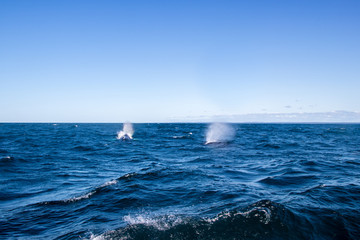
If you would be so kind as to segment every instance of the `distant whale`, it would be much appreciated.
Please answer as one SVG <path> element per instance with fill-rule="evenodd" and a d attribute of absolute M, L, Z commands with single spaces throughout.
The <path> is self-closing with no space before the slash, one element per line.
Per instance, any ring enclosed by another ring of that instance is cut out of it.
<path fill-rule="evenodd" d="M 131 137 L 133 136 L 131 136 L 126 133 L 122 133 L 124 134 L 119 134 L 117 138 L 118 139 L 125 141 L 134 139 Z"/>

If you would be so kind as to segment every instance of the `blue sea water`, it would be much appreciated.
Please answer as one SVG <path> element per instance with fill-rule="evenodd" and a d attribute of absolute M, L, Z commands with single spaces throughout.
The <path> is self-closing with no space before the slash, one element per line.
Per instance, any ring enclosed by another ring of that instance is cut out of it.
<path fill-rule="evenodd" d="M 125 141 L 116 138 L 123 124 L 12 124 L 0 124 L 0 239 L 360 239 L 360 124 L 229 124 L 234 131 L 231 141 L 205 144 L 208 124 L 134 124 L 134 137 Z"/>

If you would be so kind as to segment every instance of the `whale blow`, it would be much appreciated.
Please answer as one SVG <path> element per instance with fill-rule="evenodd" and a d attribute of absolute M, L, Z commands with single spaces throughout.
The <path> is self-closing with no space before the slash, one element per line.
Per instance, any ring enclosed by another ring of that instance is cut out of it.
<path fill-rule="evenodd" d="M 229 142 L 233 140 L 235 136 L 235 130 L 230 124 L 222 123 L 212 123 L 208 128 L 206 134 L 206 140 L 205 144 L 216 143 L 224 143 Z"/>
<path fill-rule="evenodd" d="M 133 139 L 134 130 L 132 124 L 128 122 L 127 122 L 123 124 L 123 130 L 119 131 L 117 134 L 117 139 L 125 140 L 129 140 Z"/>

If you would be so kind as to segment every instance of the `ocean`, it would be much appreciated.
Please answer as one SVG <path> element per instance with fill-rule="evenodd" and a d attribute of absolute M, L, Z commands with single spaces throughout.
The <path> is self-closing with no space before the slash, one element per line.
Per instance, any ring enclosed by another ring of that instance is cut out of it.
<path fill-rule="evenodd" d="M 129 125 L 133 130 L 127 139 L 121 131 L 127 131 L 122 124 L 46 123 L 1 123 L 0 131 L 0 239 L 232 239 L 360 239 L 360 124 L 187 124 L 137 124 Z"/>

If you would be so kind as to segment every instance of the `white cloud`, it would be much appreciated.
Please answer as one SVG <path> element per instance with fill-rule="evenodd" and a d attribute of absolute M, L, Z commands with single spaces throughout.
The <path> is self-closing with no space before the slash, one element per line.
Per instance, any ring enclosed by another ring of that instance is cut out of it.
<path fill-rule="evenodd" d="M 360 123 L 360 112 L 346 111 L 334 111 L 330 112 L 325 112 L 303 113 L 266 113 L 244 114 L 222 115 L 207 116 L 189 117 L 186 118 L 186 121 L 195 122 L 209 122 L 214 121 L 237 122 L 276 122 L 274 123 L 281 122 L 288 123 L 295 122 L 305 122 L 312 122 L 327 123 L 325 122 L 334 123 L 348 123 Z"/>

